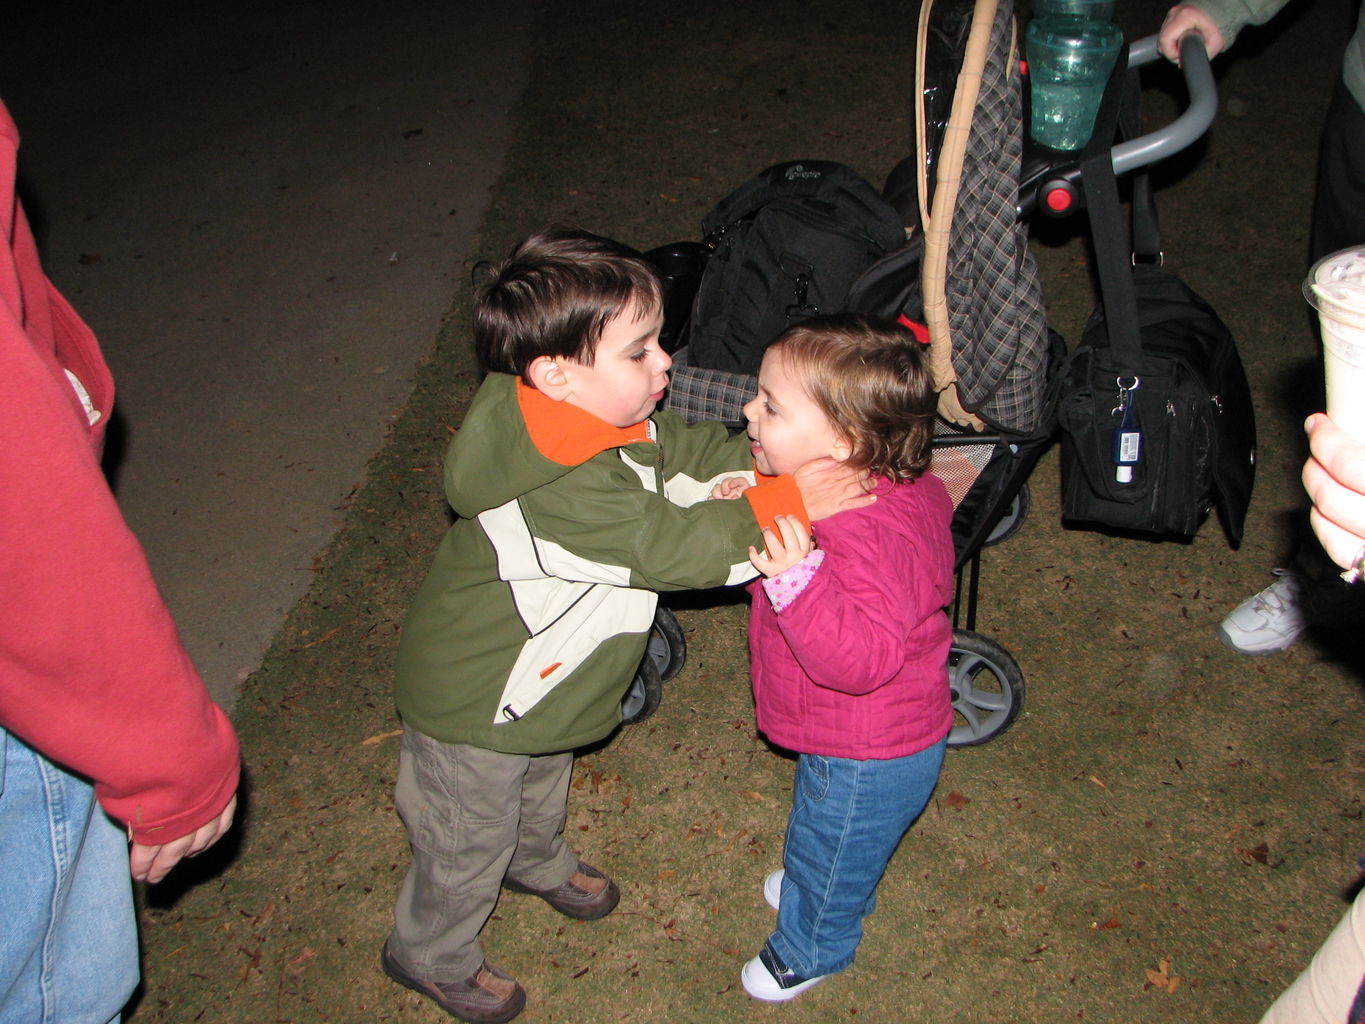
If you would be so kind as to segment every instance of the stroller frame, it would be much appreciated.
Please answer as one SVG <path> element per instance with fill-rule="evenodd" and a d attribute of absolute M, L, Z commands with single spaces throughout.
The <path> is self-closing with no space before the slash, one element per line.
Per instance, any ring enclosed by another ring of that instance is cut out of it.
<path fill-rule="evenodd" d="M 985 744 L 1008 729 L 1022 711 L 1025 677 L 1012 655 L 996 641 L 976 632 L 982 550 L 1011 537 L 1021 526 L 1031 506 L 1027 478 L 1056 433 L 1051 410 L 1046 408 L 1035 430 L 1020 435 L 1003 430 L 975 431 L 944 423 L 933 440 L 935 473 L 945 478 L 953 474 L 940 471 L 947 462 L 972 464 L 976 471 L 963 489 L 948 483 L 954 506 L 955 592 L 950 614 L 954 630 L 948 665 L 955 720 L 947 745 L 961 747 Z M 1181 65 L 1189 100 L 1186 110 L 1167 126 L 1112 146 L 1111 158 L 1116 176 L 1127 174 L 1177 154 L 1204 135 L 1217 110 L 1216 89 L 1203 41 L 1192 34 L 1181 41 Z M 1080 161 L 1069 155 L 1028 146 L 1021 162 L 1015 218 L 1022 222 L 1037 214 L 1064 218 L 1083 208 Z M 685 659 L 685 640 L 671 612 L 660 606 L 645 658 L 623 704 L 623 720 L 629 723 L 649 716 L 659 705 L 663 682 L 675 675 Z M 682 284 L 680 289 L 667 289 L 665 341 L 677 345 L 686 332 L 674 322 L 687 311 L 697 275 L 677 272 L 677 260 L 696 259 L 697 243 L 679 243 L 649 252 L 667 283 Z M 710 418 L 741 422 L 741 395 L 757 386 L 752 377 L 683 366 L 678 371 L 716 378 L 701 385 L 724 397 L 721 411 Z M 1155 35 L 1134 42 L 1111 78 L 1109 90 L 1120 88 L 1125 74 L 1160 58 Z M 972 31 L 980 38 L 980 18 L 995 20 L 1000 0 L 975 0 Z M 1064 343 L 1049 329 L 1049 369 L 1057 364 Z M 1113 139 L 1114 124 L 1099 124 L 1096 132 Z M 971 125 L 954 124 L 948 130 L 966 132 Z M 922 29 L 919 48 L 926 46 Z M 918 155 L 923 169 L 923 145 Z M 967 78 L 980 75 L 977 67 Z"/>

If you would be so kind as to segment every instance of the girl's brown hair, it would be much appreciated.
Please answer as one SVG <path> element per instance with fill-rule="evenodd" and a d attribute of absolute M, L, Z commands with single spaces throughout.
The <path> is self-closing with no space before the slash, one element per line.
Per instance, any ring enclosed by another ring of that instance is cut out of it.
<path fill-rule="evenodd" d="M 767 351 L 779 353 L 802 383 L 805 391 L 852 447 L 848 466 L 898 482 L 917 478 L 929 467 L 937 398 L 928 369 L 927 349 L 904 328 L 893 322 L 850 313 L 813 318 L 787 330 L 770 344 Z"/>

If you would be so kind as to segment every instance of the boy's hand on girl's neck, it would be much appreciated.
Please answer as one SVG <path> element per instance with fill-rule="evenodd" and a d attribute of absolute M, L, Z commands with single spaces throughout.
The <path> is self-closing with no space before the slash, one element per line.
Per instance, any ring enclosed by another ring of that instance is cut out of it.
<path fill-rule="evenodd" d="M 830 458 L 820 458 L 807 463 L 797 470 L 794 477 L 809 518 L 813 522 L 829 517 L 839 512 L 862 507 L 873 503 L 876 499 L 866 488 L 867 480 L 866 473 L 849 467 L 846 463 Z"/>

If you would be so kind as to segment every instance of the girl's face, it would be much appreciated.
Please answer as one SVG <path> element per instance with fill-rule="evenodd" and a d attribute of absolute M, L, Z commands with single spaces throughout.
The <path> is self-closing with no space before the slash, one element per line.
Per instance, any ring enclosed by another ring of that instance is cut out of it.
<path fill-rule="evenodd" d="M 809 396 L 779 347 L 768 351 L 763 358 L 758 377 L 758 395 L 743 408 L 757 470 L 766 475 L 791 474 L 810 461 L 829 456 L 843 462 L 850 454 L 850 445 L 821 409 Z"/>

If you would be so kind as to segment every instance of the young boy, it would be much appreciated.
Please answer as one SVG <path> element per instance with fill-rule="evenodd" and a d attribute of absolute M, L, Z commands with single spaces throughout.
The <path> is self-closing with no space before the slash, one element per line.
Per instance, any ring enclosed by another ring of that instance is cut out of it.
<path fill-rule="evenodd" d="M 620 898 L 617 886 L 595 868 L 578 860 L 563 839 L 573 749 L 605 738 L 620 722 L 620 702 L 643 655 L 660 590 L 714 587 L 752 578 L 747 549 L 760 543 L 760 524 L 783 512 L 822 517 L 865 499 L 851 475 L 767 478 L 738 501 L 706 501 L 719 478 L 753 467 L 747 437 L 730 438 L 719 423 L 689 427 L 671 413 L 651 417 L 668 382 L 669 356 L 659 348 L 663 296 L 651 266 L 627 247 L 586 233 L 558 229 L 530 237 L 498 270 L 475 308 L 474 344 L 487 374 L 447 455 L 444 484 L 457 520 L 445 537 L 405 624 L 397 661 L 396 704 L 405 723 L 395 800 L 414 854 L 380 959 L 386 974 L 466 1021 L 507 1021 L 524 1007 L 526 993 L 512 977 L 485 962 L 478 937 L 503 888 L 536 895 L 571 918 L 590 920 L 609 914 Z"/>

